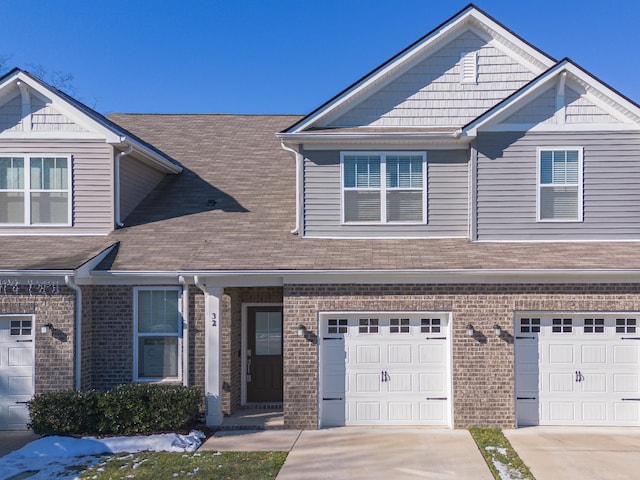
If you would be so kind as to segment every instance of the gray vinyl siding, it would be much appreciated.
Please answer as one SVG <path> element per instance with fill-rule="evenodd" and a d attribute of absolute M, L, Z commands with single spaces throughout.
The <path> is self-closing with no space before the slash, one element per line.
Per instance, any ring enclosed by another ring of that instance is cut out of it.
<path fill-rule="evenodd" d="M 476 208 L 477 240 L 640 240 L 640 134 L 631 132 L 523 133 L 481 133 L 475 142 L 478 151 Z M 536 187 L 537 147 L 568 147 L 584 147 L 583 188 L 583 222 L 537 222 Z"/>
<path fill-rule="evenodd" d="M 120 202 L 120 211 L 121 219 L 125 219 L 126 217 L 164 177 L 164 174 L 146 165 L 136 158 L 129 156 L 121 157 L 120 164 L 120 189 L 121 195 Z"/>
<path fill-rule="evenodd" d="M 466 31 L 423 60 L 400 77 L 394 80 L 329 124 L 334 127 L 377 126 L 463 126 L 533 79 L 536 75 L 509 56 L 472 32 Z M 462 83 L 460 65 L 461 53 L 477 52 L 477 83 Z"/>
<path fill-rule="evenodd" d="M 73 225 L 69 227 L 0 227 L 0 234 L 74 234 L 107 233 L 113 229 L 113 180 L 112 176 L 113 154 L 112 147 L 104 142 L 94 141 L 78 141 L 31 140 L 27 142 L 19 140 L 1 140 L 0 145 L 0 156 L 4 154 L 30 154 L 35 153 L 48 154 L 71 155 L 72 161 L 72 215 Z"/>
<path fill-rule="evenodd" d="M 305 151 L 304 172 L 304 235 L 318 237 L 464 237 L 468 235 L 468 168 L 469 152 L 465 150 L 436 150 L 427 152 L 427 223 L 419 225 L 380 224 L 376 225 L 341 225 L 340 151 Z"/>

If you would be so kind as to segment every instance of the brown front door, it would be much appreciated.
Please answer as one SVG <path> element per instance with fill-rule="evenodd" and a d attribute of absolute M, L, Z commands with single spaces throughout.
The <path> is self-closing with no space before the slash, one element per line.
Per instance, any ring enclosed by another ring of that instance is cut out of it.
<path fill-rule="evenodd" d="M 283 398 L 283 367 L 282 344 L 282 307 L 249 307 L 248 312 L 248 326 L 247 333 L 248 337 L 247 366 L 247 402 L 281 402 Z"/>

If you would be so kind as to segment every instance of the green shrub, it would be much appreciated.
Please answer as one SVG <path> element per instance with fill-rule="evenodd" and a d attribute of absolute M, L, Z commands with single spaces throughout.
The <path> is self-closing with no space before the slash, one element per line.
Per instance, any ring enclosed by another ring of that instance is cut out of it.
<path fill-rule="evenodd" d="M 94 391 L 75 391 L 71 390 L 44 394 L 35 396 L 28 404 L 30 415 L 30 427 L 36 433 L 44 435 L 63 434 L 72 434 L 96 431 L 96 413 L 98 393 Z"/>
<path fill-rule="evenodd" d="M 30 426 L 35 433 L 48 435 L 57 434 L 146 434 L 179 429 L 187 427 L 198 419 L 203 398 L 200 390 L 195 387 L 184 387 L 179 385 L 139 384 L 119 385 L 108 392 L 84 391 L 86 392 L 70 391 L 40 394 L 28 403 L 31 419 Z"/>

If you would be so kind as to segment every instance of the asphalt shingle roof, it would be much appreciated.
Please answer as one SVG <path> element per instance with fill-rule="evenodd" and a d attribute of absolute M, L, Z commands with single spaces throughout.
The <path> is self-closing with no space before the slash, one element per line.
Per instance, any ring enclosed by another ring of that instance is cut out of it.
<path fill-rule="evenodd" d="M 0 269 L 75 269 L 110 245 L 119 244 L 118 252 L 104 261 L 101 268 L 124 271 L 296 270 L 399 270 L 640 269 L 640 242 L 475 243 L 465 239 L 306 239 L 290 233 L 295 225 L 295 162 L 290 154 L 281 149 L 275 134 L 298 120 L 297 116 L 239 115 L 167 115 L 111 114 L 109 118 L 171 156 L 185 168 L 181 174 L 168 176 L 124 221 L 126 227 L 105 236 L 1 237 L 0 242 Z"/>

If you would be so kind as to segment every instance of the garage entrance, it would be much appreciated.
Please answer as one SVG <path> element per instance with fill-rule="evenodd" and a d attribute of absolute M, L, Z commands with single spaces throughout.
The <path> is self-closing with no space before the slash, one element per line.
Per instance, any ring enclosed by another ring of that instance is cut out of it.
<path fill-rule="evenodd" d="M 0 316 L 0 430 L 26 430 L 29 419 L 27 407 L 25 403 L 33 398 L 34 390 L 34 349 L 33 336 L 34 318 L 28 314 L 18 316 Z"/>
<path fill-rule="evenodd" d="M 365 312 L 361 313 L 328 313 L 320 315 L 320 376 L 319 403 L 321 427 L 349 425 L 428 425 L 451 426 L 451 377 L 450 314 L 405 312 L 394 313 Z"/>
<path fill-rule="evenodd" d="M 535 425 L 630 426 L 640 425 L 640 313 L 545 313 L 541 314 L 520 314 L 516 316 L 515 334 L 515 357 L 516 413 L 518 426 Z"/>

